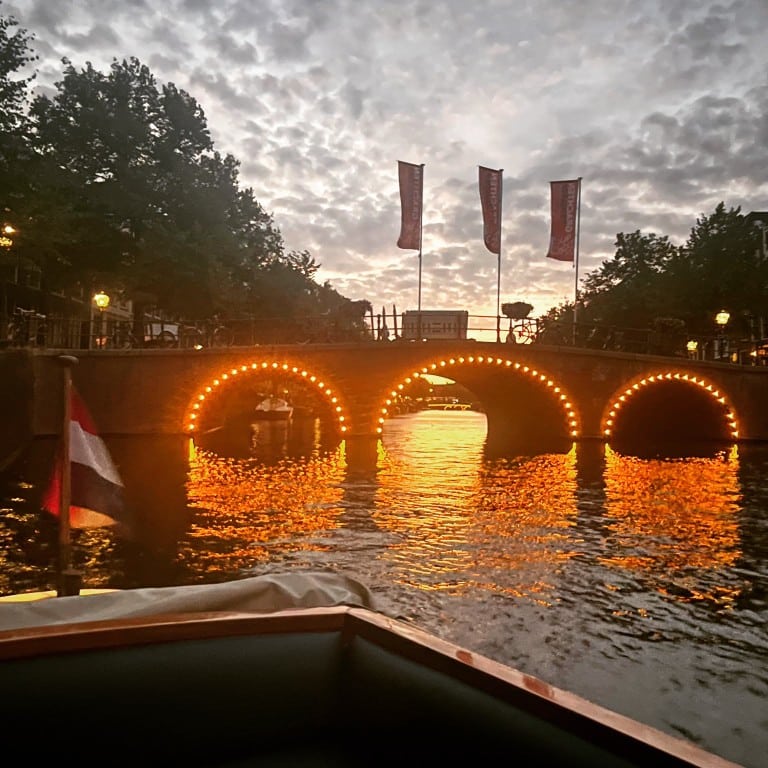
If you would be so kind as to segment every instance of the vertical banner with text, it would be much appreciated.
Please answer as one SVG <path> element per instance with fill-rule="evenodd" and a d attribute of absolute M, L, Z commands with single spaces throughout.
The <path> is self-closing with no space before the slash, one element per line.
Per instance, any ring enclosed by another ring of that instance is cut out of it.
<path fill-rule="evenodd" d="M 561 261 L 574 262 L 576 256 L 577 216 L 579 203 L 581 179 L 550 182 L 551 190 L 551 233 L 549 249 L 547 257 Z"/>
<path fill-rule="evenodd" d="M 496 254 L 500 254 L 501 248 L 501 214 L 502 192 L 502 171 L 479 166 L 479 191 L 480 195 L 484 228 L 484 242 L 489 251 Z"/>
<path fill-rule="evenodd" d="M 398 248 L 421 250 L 422 201 L 423 191 L 423 165 L 419 165 L 398 161 L 399 184 L 401 203 L 401 232 L 397 244 Z"/>

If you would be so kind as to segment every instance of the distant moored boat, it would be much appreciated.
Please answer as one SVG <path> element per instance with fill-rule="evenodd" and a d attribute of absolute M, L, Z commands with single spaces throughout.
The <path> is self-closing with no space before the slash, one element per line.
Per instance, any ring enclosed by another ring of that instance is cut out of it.
<path fill-rule="evenodd" d="M 264 420 L 285 421 L 290 420 L 293 414 L 293 407 L 284 399 L 273 396 L 270 396 L 261 401 L 256 407 L 254 414 L 255 420 Z"/>

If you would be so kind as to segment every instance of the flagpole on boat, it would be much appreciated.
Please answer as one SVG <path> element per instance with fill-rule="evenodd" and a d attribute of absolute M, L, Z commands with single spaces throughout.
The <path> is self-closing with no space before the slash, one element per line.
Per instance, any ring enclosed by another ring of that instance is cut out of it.
<path fill-rule="evenodd" d="M 71 567 L 72 556 L 70 515 L 71 493 L 71 472 L 70 439 L 72 377 L 71 368 L 79 362 L 75 356 L 63 355 L 58 358 L 63 367 L 63 417 L 61 439 L 61 478 L 59 508 L 59 569 L 57 581 L 57 596 L 78 595 L 80 590 L 80 574 Z"/>
<path fill-rule="evenodd" d="M 580 228 L 581 192 L 581 187 L 582 177 L 578 177 L 578 190 L 577 219 L 574 266 L 575 272 L 574 295 L 573 326 L 573 345 L 576 346 L 577 340 L 577 324 L 578 302 L 578 276 L 579 254 Z"/>

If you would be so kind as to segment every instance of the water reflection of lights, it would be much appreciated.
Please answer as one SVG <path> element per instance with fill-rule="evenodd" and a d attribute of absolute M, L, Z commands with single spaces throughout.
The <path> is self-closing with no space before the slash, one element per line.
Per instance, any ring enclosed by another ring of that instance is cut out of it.
<path fill-rule="evenodd" d="M 721 407 L 732 438 L 736 440 L 739 436 L 738 422 L 734 410 L 725 397 L 713 384 L 700 377 L 690 374 L 671 371 L 644 376 L 631 384 L 614 400 L 604 417 L 602 430 L 604 437 L 610 437 L 613 433 L 615 419 L 627 400 L 647 386 L 664 381 L 676 381 L 690 384 L 700 388 L 711 396 Z"/>
<path fill-rule="evenodd" d="M 384 443 L 390 437 L 400 448 L 397 456 L 388 455 L 377 478 L 380 485 L 374 518 L 379 528 L 394 535 L 391 545 L 380 556 L 391 562 L 400 582 L 425 590 L 443 590 L 458 594 L 480 587 L 500 594 L 532 596 L 539 601 L 552 588 L 555 575 L 571 554 L 564 544 L 576 519 L 576 472 L 575 449 L 564 455 L 552 454 L 521 458 L 513 462 L 482 462 L 483 414 L 456 412 L 423 412 L 387 422 Z M 436 445 L 442 445 L 444 450 L 436 452 Z M 479 468 L 469 473 L 467 467 Z"/>
<path fill-rule="evenodd" d="M 224 386 L 245 374 L 262 373 L 273 373 L 289 375 L 306 382 L 317 389 L 328 401 L 336 415 L 339 430 L 342 434 L 347 431 L 349 427 L 344 409 L 334 391 L 320 378 L 304 369 L 284 363 L 273 361 L 263 361 L 235 367 L 223 372 L 217 377 L 213 379 L 195 395 L 187 415 L 186 432 L 193 435 L 198 429 L 202 412 L 207 401 L 214 395 L 220 395 Z"/>
<path fill-rule="evenodd" d="M 573 529 L 577 521 L 576 492 L 577 488 L 576 451 L 575 445 L 568 454 L 548 454 L 525 458 L 515 462 L 495 462 L 483 468 L 479 495 L 474 499 L 475 521 L 473 548 L 479 553 L 478 565 L 482 573 L 492 576 L 488 588 L 515 596 L 533 596 L 544 603 L 564 565 L 575 554 Z"/>
<path fill-rule="evenodd" d="M 189 506 L 199 509 L 192 526 L 181 546 L 181 556 L 199 562 L 204 559 L 206 572 L 227 574 L 242 571 L 282 554 L 300 551 L 309 546 L 317 550 L 318 543 L 306 544 L 309 537 L 338 527 L 345 460 L 342 448 L 324 457 L 315 456 L 309 461 L 282 461 L 270 466 L 257 462 L 223 458 L 197 448 L 190 439 L 190 468 L 187 486 Z"/>
<path fill-rule="evenodd" d="M 702 570 L 714 570 L 734 565 L 741 554 L 737 514 L 739 507 L 738 454 L 735 447 L 718 458 L 688 458 L 683 461 L 645 460 L 617 454 L 607 446 L 605 473 L 606 507 L 611 535 L 610 550 L 601 560 L 606 565 L 642 573 L 659 579 L 658 591 L 674 593 L 676 597 L 705 598 L 720 602 L 731 600 L 734 594 L 721 584 L 712 594 L 699 578 Z"/>
<path fill-rule="evenodd" d="M 440 360 L 413 372 L 393 389 L 382 408 L 378 423 L 377 431 L 381 433 L 390 408 L 411 382 L 424 376 L 439 376 L 447 378 L 451 368 L 459 365 L 486 366 L 494 366 L 526 376 L 538 382 L 559 404 L 563 411 L 569 435 L 575 438 L 579 436 L 580 429 L 578 416 L 571 399 L 550 376 L 526 364 L 499 357 L 469 356 L 462 356 Z"/>

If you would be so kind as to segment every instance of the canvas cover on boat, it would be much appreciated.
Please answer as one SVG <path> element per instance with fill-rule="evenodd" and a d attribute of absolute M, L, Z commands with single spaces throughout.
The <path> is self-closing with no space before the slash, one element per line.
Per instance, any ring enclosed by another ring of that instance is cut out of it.
<path fill-rule="evenodd" d="M 295 608 L 328 607 L 347 605 L 376 609 L 373 598 L 367 587 L 352 578 L 329 572 L 297 572 L 263 575 L 215 584 L 132 589 L 65 597 L 56 597 L 20 602 L 0 602 L 0 630 L 49 625 L 176 613 L 191 613 L 220 611 L 266 613 Z"/>

